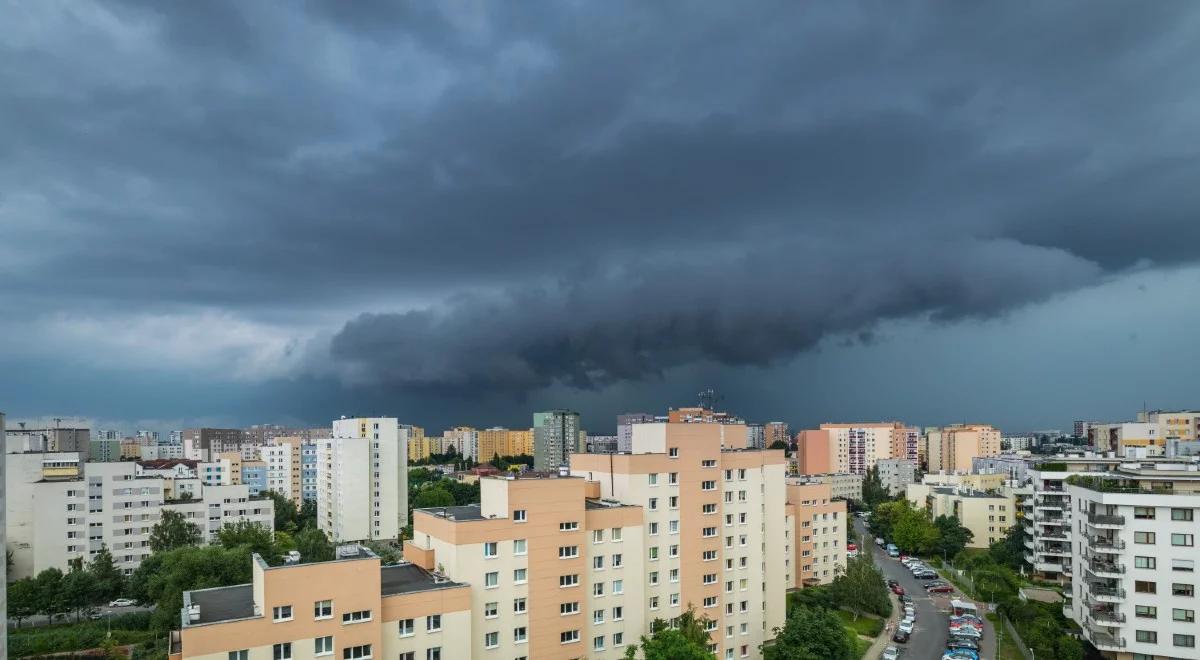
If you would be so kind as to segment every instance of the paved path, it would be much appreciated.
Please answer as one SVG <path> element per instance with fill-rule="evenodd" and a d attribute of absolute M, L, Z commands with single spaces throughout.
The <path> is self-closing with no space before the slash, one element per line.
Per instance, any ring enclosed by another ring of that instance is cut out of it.
<path fill-rule="evenodd" d="M 896 580 L 914 600 L 916 615 L 916 622 L 912 636 L 906 644 L 894 644 L 902 650 L 902 656 L 915 660 L 939 660 L 945 650 L 948 634 L 948 599 L 937 599 L 944 602 L 939 604 L 924 591 L 923 582 L 913 577 L 909 571 L 895 559 L 888 557 L 884 551 L 875 545 L 874 538 L 857 519 L 855 524 L 863 543 L 860 547 L 870 549 L 877 565 L 886 578 Z M 876 660 L 887 645 L 892 644 L 889 633 L 885 642 L 877 641 L 866 656 L 867 660 Z M 903 611 L 899 601 L 893 596 L 893 615 Z"/>

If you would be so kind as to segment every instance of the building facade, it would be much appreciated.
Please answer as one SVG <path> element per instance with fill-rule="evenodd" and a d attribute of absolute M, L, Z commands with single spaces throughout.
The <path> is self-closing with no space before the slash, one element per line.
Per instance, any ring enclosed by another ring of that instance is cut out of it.
<path fill-rule="evenodd" d="M 831 489 L 831 497 L 846 500 L 863 501 L 862 487 L 864 479 L 863 475 L 843 473 L 831 473 L 829 474 L 802 475 L 807 481 L 828 484 Z"/>
<path fill-rule="evenodd" d="M 333 420 L 331 438 L 317 441 L 317 494 L 318 526 L 335 543 L 365 540 L 393 540 L 399 538 L 401 529 L 407 524 L 407 465 L 406 430 L 401 427 L 395 418 L 354 418 Z"/>
<path fill-rule="evenodd" d="M 926 497 L 925 508 L 929 511 L 931 518 L 946 516 L 957 518 L 961 525 L 972 532 L 972 538 L 965 546 L 969 548 L 988 548 L 991 544 L 1004 538 L 1009 528 L 1017 524 L 1017 509 L 1014 496 L 1011 492 L 999 493 L 990 493 L 957 489 L 950 487 L 934 487 Z"/>
<path fill-rule="evenodd" d="M 881 483 L 890 495 L 894 497 L 904 493 L 907 486 L 915 482 L 917 473 L 917 464 L 915 460 L 907 459 L 880 459 L 876 464 Z"/>
<path fill-rule="evenodd" d="M 552 471 L 568 464 L 570 455 L 581 450 L 578 444 L 581 430 L 579 413 L 560 409 L 533 413 L 534 460 L 534 469 L 540 471 Z"/>
<path fill-rule="evenodd" d="M 925 436 L 927 471 L 932 472 L 952 472 L 967 473 L 971 471 L 974 459 L 978 457 L 998 456 L 1001 452 L 1001 435 L 999 430 L 991 426 L 982 424 L 960 424 L 943 427 L 927 429 Z"/>
<path fill-rule="evenodd" d="M 847 558 L 845 542 L 846 527 L 849 523 L 846 500 L 833 498 L 831 485 L 801 477 L 787 479 L 787 499 L 790 518 L 787 559 L 788 572 L 787 583 L 791 586 L 797 588 L 829 583 L 845 569 Z"/>
<path fill-rule="evenodd" d="M 798 440 L 799 463 L 802 473 L 839 473 L 866 474 L 879 460 L 893 458 L 918 461 L 920 435 L 918 430 L 898 422 L 822 424 L 819 430 L 811 431 L 802 431 Z"/>
<path fill-rule="evenodd" d="M 0 504 L 0 544 L 0 549 L 7 549 L 6 524 L 7 492 L 5 484 L 6 480 L 6 447 L 0 447 Z M 7 621 L 7 590 L 6 587 L 0 595 L 0 619 Z M 0 658 L 7 658 L 7 628 L 4 635 L 0 635 L 5 639 L 0 639 Z M 7 560 L 0 569 L 0 584 L 8 585 L 7 564 Z M 0 439 L 7 439 L 5 428 L 5 413 L 0 412 Z"/>
<path fill-rule="evenodd" d="M 618 451 L 627 453 L 632 451 L 632 429 L 634 424 L 647 423 L 655 422 L 655 416 L 644 413 L 625 413 L 617 416 Z"/>

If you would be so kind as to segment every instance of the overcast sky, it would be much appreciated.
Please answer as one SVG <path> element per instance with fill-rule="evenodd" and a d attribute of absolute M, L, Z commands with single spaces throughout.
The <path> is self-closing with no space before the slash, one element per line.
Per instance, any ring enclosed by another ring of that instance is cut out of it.
<path fill-rule="evenodd" d="M 1014 430 L 1066 427 L 1073 418 L 1127 419 L 1142 407 L 1200 406 L 1200 158 L 1200 5 L 1184 2 L 922 3 L 318 2 L 0 2 L 0 407 L 12 417 L 70 413 L 128 425 L 322 423 L 339 414 L 388 414 L 437 430 L 452 424 L 527 424 L 532 409 L 577 407 L 594 433 L 613 432 L 613 414 L 692 404 L 701 388 L 717 387 L 727 408 L 754 419 L 792 422 L 898 418 L 922 425 L 976 419 Z"/>

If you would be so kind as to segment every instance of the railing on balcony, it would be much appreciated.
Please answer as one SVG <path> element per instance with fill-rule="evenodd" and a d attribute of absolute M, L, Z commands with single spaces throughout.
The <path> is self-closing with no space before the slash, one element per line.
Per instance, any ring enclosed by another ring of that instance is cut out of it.
<path fill-rule="evenodd" d="M 1067 532 L 1060 530 L 1050 530 L 1039 535 L 1045 538 L 1051 538 L 1066 539 L 1070 536 Z"/>
<path fill-rule="evenodd" d="M 1125 548 L 1125 542 L 1120 540 L 1103 537 L 1094 537 L 1091 541 L 1091 548 L 1099 550 L 1121 550 Z"/>
<path fill-rule="evenodd" d="M 1098 573 L 1113 573 L 1122 574 L 1126 571 L 1124 565 L 1115 563 L 1093 560 L 1088 563 L 1089 570 Z"/>
<path fill-rule="evenodd" d="M 1091 595 L 1097 597 L 1107 597 L 1124 599 L 1126 593 L 1124 589 L 1117 587 L 1092 586 L 1090 590 Z"/>
<path fill-rule="evenodd" d="M 1088 513 L 1087 518 L 1089 524 L 1096 525 L 1124 525 L 1125 521 L 1124 516 L 1118 515 Z"/>
<path fill-rule="evenodd" d="M 1096 628 L 1088 625 L 1087 630 L 1093 644 L 1099 648 L 1124 648 L 1125 644 L 1124 639 L 1115 636 L 1101 629 Z"/>

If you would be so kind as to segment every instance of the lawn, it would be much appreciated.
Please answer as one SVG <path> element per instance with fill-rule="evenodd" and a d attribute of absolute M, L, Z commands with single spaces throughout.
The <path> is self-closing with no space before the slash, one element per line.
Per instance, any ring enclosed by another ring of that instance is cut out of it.
<path fill-rule="evenodd" d="M 1023 656 L 1016 645 L 1015 641 L 1011 635 L 1006 634 L 1000 639 L 998 660 L 1024 660 Z M 991 623 L 998 637 L 1000 632 L 1003 628 L 1003 622 L 997 614 L 993 613 L 989 613 L 985 615 Z"/>
<path fill-rule="evenodd" d="M 874 638 L 882 631 L 884 624 L 884 620 L 868 615 L 862 615 L 856 621 L 853 613 L 845 610 L 837 610 L 837 615 L 842 619 L 844 626 L 851 630 L 858 635 Z"/>
<path fill-rule="evenodd" d="M 149 630 L 149 614 L 130 614 L 113 617 L 112 621 L 87 621 L 8 631 L 8 651 L 12 657 L 35 656 L 96 648 L 105 640 L 111 625 L 111 634 L 118 644 L 135 644 L 154 639 L 155 633 Z"/>
<path fill-rule="evenodd" d="M 860 638 L 856 638 L 856 650 L 857 656 L 861 659 L 866 659 L 866 655 L 872 645 L 871 641 Z"/>

